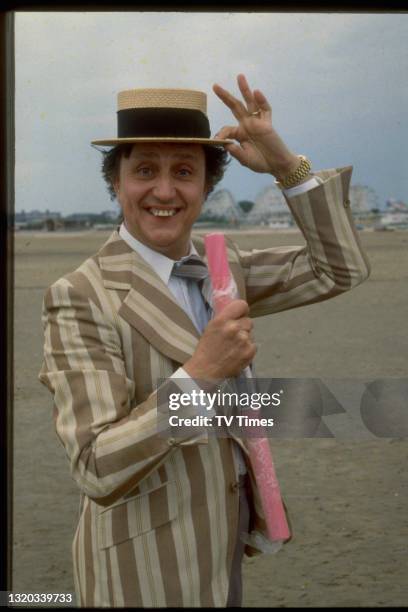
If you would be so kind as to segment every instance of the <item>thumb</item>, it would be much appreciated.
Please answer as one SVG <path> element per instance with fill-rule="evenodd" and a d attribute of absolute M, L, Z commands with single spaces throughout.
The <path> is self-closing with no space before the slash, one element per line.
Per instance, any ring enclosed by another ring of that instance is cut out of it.
<path fill-rule="evenodd" d="M 224 307 L 221 312 L 217 316 L 218 321 L 224 321 L 234 319 L 234 320 L 239 319 L 249 314 L 249 306 L 246 301 L 242 299 L 237 298 L 230 301 L 231 302 Z"/>

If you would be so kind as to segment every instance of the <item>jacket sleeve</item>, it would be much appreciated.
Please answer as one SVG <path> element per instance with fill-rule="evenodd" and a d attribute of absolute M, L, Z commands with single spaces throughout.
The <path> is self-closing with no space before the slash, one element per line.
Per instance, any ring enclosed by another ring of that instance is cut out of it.
<path fill-rule="evenodd" d="M 289 198 L 285 197 L 294 218 L 306 241 L 306 245 L 302 247 L 274 247 L 265 250 L 239 251 L 238 256 L 244 271 L 246 291 L 246 298 L 250 306 L 250 316 L 255 317 L 322 301 L 347 291 L 360 284 L 370 275 L 370 264 L 363 250 L 353 220 L 350 208 L 349 189 L 352 167 L 326 170 L 315 173 L 323 179 L 320 185 L 302 194 Z"/>
<path fill-rule="evenodd" d="M 70 280 L 62 278 L 49 288 L 44 296 L 42 321 L 45 335 L 44 359 L 38 379 L 52 392 L 54 399 L 54 416 L 56 431 L 70 461 L 71 474 L 81 491 L 100 504 L 109 505 L 133 488 L 159 466 L 177 446 L 208 442 L 208 435 L 203 429 L 188 438 L 173 438 L 169 436 L 167 406 L 162 411 L 158 405 L 158 389 L 141 403 L 134 405 L 135 382 L 127 376 L 121 345 L 120 335 L 114 325 L 90 298 Z M 181 392 L 177 385 L 177 379 L 169 378 L 160 388 L 164 397 L 173 392 Z"/>

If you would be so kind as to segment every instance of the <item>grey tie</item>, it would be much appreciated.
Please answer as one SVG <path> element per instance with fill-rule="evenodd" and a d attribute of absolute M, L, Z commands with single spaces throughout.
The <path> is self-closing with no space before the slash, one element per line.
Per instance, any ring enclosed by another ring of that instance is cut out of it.
<path fill-rule="evenodd" d="M 198 286 L 203 297 L 209 320 L 211 317 L 212 311 L 211 306 L 208 301 L 208 290 L 209 274 L 207 266 L 198 255 L 192 254 L 187 258 L 179 262 L 175 262 L 172 272 L 173 275 L 197 282 Z"/>
<path fill-rule="evenodd" d="M 209 275 L 208 270 L 206 265 L 199 256 L 192 254 L 186 259 L 182 261 L 175 263 L 173 268 L 172 273 L 176 276 L 187 278 L 197 281 L 202 281 Z"/>

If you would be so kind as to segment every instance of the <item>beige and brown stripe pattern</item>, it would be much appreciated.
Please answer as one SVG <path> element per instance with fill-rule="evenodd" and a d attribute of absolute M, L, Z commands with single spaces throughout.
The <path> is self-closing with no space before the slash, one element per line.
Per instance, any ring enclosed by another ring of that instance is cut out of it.
<path fill-rule="evenodd" d="M 349 206 L 348 193 L 351 172 L 349 168 L 328 170 L 318 173 L 325 181 L 322 185 L 310 191 L 291 198 L 286 198 L 292 213 L 306 240 L 306 247 L 278 247 L 266 253 L 262 251 L 239 252 L 241 262 L 244 268 L 248 302 L 251 306 L 250 315 L 255 317 L 322 301 L 349 290 L 364 281 L 369 276 L 370 268 L 367 258 L 362 250 L 360 240 L 354 226 Z"/>
<path fill-rule="evenodd" d="M 238 521 L 237 473 L 233 460 L 233 440 L 203 435 L 170 441 L 157 433 L 165 420 L 157 405 L 157 386 L 192 355 L 199 340 L 195 327 L 152 268 L 122 240 L 116 230 L 99 252 L 49 288 L 44 298 L 43 319 L 45 339 L 43 364 L 39 377 L 53 395 L 56 432 L 69 457 L 71 472 L 81 492 L 80 516 L 72 547 L 77 604 L 81 606 L 168 607 L 225 607 Z M 306 247 L 272 248 L 265 251 L 242 252 L 231 242 L 227 252 L 240 295 L 248 300 L 254 317 L 325 300 L 355 286 L 367 277 L 370 269 L 353 224 L 347 201 L 351 168 L 322 171 L 323 185 L 287 201 L 307 241 Z M 266 531 L 260 501 L 250 464 L 252 524 L 259 531 Z M 197 251 L 204 256 L 203 241 L 195 238 Z M 236 440 L 247 453 L 244 440 Z M 247 546 L 246 554 L 257 554 Z"/>

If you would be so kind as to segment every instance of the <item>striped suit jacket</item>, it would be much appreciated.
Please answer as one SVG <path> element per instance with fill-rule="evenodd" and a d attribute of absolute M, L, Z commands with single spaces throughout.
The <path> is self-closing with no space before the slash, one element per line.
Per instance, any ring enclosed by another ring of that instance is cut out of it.
<path fill-rule="evenodd" d="M 80 515 L 72 546 L 76 595 L 79 606 L 180 607 L 226 606 L 231 565 L 237 534 L 239 496 L 232 445 L 238 442 L 247 458 L 245 440 L 198 435 L 185 439 L 167 439 L 158 434 L 157 386 L 191 357 L 199 339 L 197 330 L 152 268 L 121 239 L 116 229 L 98 253 L 48 288 L 43 302 L 44 360 L 38 379 L 53 393 L 55 426 L 70 463 L 71 473 L 80 490 Z M 325 300 L 346 291 L 362 282 L 369 275 L 369 266 L 353 224 L 348 197 L 351 167 L 318 172 L 324 183 L 308 192 L 286 200 L 306 239 L 306 247 L 281 247 L 243 252 L 229 241 L 228 256 L 241 298 L 248 300 L 252 318 Z M 251 486 L 251 528 L 266 533 L 255 478 L 248 463 Z M 204 254 L 203 240 L 193 238 L 198 251 Z M 257 553 L 247 546 L 247 555 Z"/>

